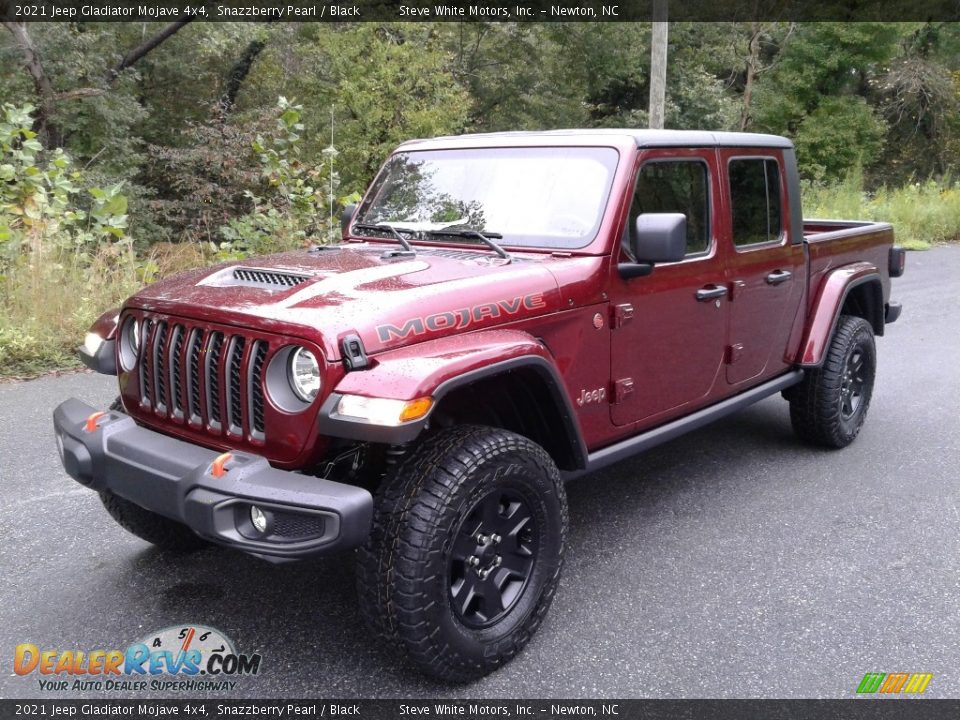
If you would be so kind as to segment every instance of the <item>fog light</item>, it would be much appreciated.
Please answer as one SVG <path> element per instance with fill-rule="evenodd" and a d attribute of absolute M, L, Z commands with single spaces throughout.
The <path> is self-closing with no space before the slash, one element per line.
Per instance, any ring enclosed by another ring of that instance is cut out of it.
<path fill-rule="evenodd" d="M 267 528 L 268 522 L 266 514 L 257 506 L 251 506 L 250 511 L 250 515 L 251 523 L 258 532 L 265 533 Z"/>

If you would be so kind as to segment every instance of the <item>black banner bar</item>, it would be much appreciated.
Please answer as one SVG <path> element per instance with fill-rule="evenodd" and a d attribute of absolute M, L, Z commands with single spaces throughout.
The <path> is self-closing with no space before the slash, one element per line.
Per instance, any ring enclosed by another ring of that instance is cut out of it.
<path fill-rule="evenodd" d="M 221 719 L 242 717 L 308 720 L 341 720 L 345 718 L 361 718 L 367 720 L 395 720 L 405 718 L 431 718 L 435 720 L 504 718 L 525 719 L 563 719 L 606 718 L 613 720 L 721 720 L 736 718 L 742 720 L 790 720 L 806 718 L 842 718 L 846 720 L 912 720 L 960 717 L 960 700 L 888 699 L 864 699 L 845 700 L 487 700 L 209 700 L 0 700 L 0 718 L 30 718 L 56 720 L 62 718 L 149 718 L 163 717 Z"/>
<path fill-rule="evenodd" d="M 442 22 L 600 22 L 651 21 L 653 13 L 653 0 L 455 0 L 451 2 L 425 0 L 0 0 L 0 20 L 19 22 L 105 22 L 142 21 L 174 22 L 180 20 L 218 21 L 353 22 L 421 21 Z M 943 21 L 960 20 L 960 0 L 853 0 L 846 2 L 821 0 L 672 0 L 668 9 L 670 21 L 835 21 L 850 22 L 879 21 Z"/>

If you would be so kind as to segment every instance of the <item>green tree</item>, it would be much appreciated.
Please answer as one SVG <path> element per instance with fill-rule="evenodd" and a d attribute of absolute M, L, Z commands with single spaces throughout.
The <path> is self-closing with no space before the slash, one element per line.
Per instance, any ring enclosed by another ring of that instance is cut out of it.
<path fill-rule="evenodd" d="M 809 177 L 838 179 L 859 161 L 868 166 L 877 156 L 887 129 L 881 114 L 865 100 L 871 94 L 871 84 L 896 54 L 899 28 L 891 23 L 808 23 L 801 25 L 781 50 L 781 57 L 775 69 L 758 80 L 753 128 L 795 137 L 802 170 Z"/>

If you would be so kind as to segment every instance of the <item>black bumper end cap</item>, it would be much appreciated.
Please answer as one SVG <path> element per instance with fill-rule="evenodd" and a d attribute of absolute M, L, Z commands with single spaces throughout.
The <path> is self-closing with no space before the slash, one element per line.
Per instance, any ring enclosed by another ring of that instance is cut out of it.
<path fill-rule="evenodd" d="M 85 346 L 81 346 L 77 348 L 77 354 L 82 363 L 90 369 L 100 374 L 113 375 L 117 375 L 116 356 L 116 340 L 103 340 L 95 355 L 91 355 Z"/>
<path fill-rule="evenodd" d="M 901 303 L 892 301 L 887 304 L 885 311 L 885 323 L 888 324 L 895 322 L 900 316 L 902 311 L 902 307 Z"/>

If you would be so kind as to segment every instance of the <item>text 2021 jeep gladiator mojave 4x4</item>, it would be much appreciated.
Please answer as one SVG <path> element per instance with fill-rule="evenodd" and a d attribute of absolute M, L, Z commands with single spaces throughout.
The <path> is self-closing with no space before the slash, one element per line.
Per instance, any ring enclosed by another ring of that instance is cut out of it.
<path fill-rule="evenodd" d="M 80 353 L 93 369 L 118 376 L 120 397 L 106 412 L 70 398 L 53 413 L 57 444 L 66 472 L 96 492 L 119 525 L 161 548 L 184 550 L 211 541 L 270 560 L 284 561 L 357 548 L 360 612 L 373 631 L 434 676 L 459 682 L 491 672 L 517 654 L 543 621 L 560 579 L 567 522 L 565 483 L 779 392 L 789 401 L 792 425 L 803 441 L 838 449 L 854 441 L 868 412 L 876 369 L 875 337 L 901 313 L 890 297 L 890 279 L 903 273 L 904 258 L 887 223 L 802 220 L 795 152 L 789 140 L 765 135 L 687 131 L 579 130 L 448 137 L 404 143 L 387 161 L 359 206 L 344 212 L 342 243 L 194 270 L 147 287 L 95 322 Z"/>

